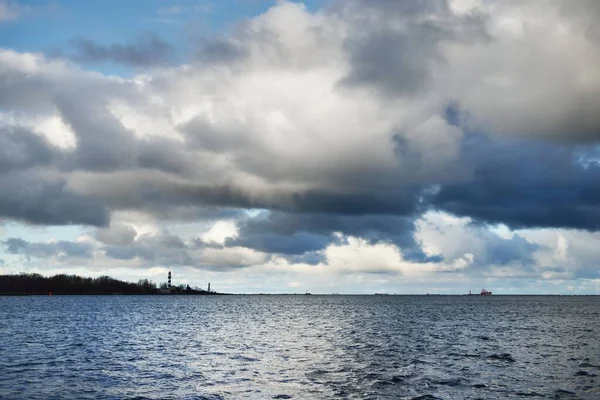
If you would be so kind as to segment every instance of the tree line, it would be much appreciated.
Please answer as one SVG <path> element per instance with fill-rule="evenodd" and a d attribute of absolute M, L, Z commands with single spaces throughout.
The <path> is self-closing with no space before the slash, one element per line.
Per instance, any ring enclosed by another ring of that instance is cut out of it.
<path fill-rule="evenodd" d="M 146 279 L 139 280 L 137 283 L 132 283 L 118 280 L 107 276 L 103 276 L 96 278 L 87 278 L 74 275 L 59 274 L 51 277 L 46 277 L 39 274 L 35 274 L 21 273 L 22 274 L 4 275 L 0 275 L 0 294 L 114 294 L 151 294 L 157 292 L 157 285 L 153 282 Z"/>

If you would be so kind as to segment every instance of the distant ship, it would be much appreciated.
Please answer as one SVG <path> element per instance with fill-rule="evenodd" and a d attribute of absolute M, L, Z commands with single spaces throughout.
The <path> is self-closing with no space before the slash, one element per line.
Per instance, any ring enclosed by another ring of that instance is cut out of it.
<path fill-rule="evenodd" d="M 487 291 L 484 287 L 481 291 L 480 295 L 484 296 L 488 296 L 493 294 L 492 293 L 491 291 Z"/>

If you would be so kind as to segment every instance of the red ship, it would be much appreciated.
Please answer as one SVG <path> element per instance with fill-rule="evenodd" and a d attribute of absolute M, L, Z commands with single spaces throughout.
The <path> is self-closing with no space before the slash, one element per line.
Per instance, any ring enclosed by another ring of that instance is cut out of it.
<path fill-rule="evenodd" d="M 484 287 L 481 291 L 480 295 L 485 295 L 483 296 L 492 295 L 492 292 L 491 291 L 487 291 Z"/>

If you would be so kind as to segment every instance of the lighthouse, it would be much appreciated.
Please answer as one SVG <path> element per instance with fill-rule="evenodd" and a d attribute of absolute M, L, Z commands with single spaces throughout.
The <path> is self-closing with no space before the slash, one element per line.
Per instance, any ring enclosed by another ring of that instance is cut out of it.
<path fill-rule="evenodd" d="M 168 274 L 168 284 L 167 286 L 169 290 L 171 287 L 171 271 L 169 271 Z"/>

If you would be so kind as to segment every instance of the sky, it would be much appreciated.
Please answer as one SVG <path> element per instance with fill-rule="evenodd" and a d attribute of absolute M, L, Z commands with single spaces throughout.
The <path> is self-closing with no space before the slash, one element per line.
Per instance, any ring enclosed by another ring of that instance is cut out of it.
<path fill-rule="evenodd" d="M 502 294 L 600 294 L 600 2 L 593 0 L 342 0 L 314 1 L 220 0 L 149 0 L 144 2 L 57 0 L 0 0 L 0 273 L 106 275 L 133 282 L 146 278 L 160 284 L 172 270 L 173 282 L 233 293 L 335 293 L 462 294 L 484 288 Z"/>

